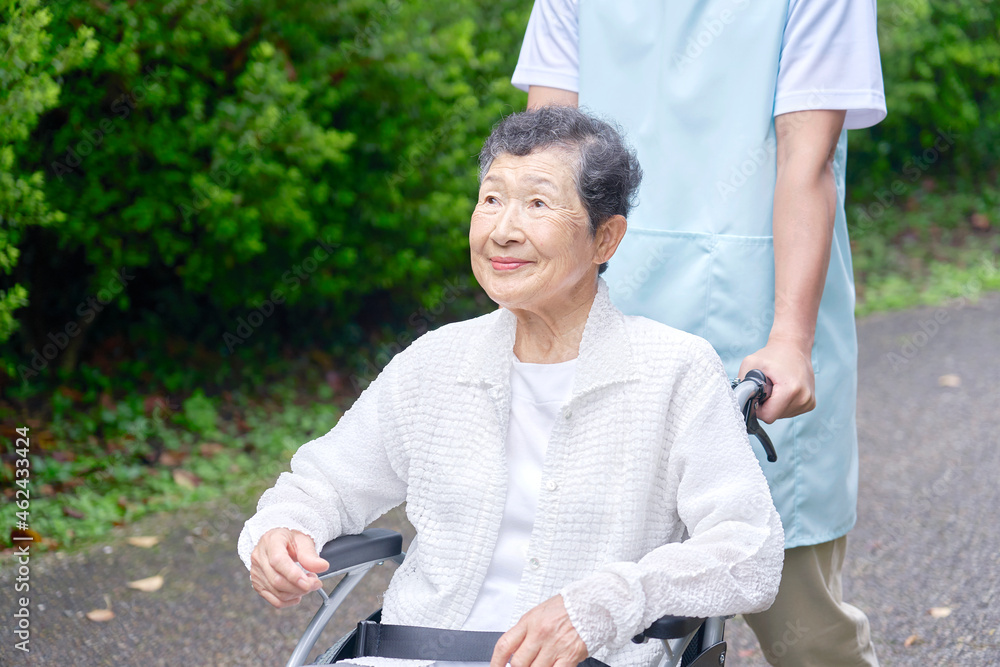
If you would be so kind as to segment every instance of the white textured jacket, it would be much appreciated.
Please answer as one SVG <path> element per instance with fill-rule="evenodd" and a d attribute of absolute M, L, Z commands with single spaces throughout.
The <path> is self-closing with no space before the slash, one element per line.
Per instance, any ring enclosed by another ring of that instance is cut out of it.
<path fill-rule="evenodd" d="M 783 556 L 782 528 L 717 354 L 704 340 L 644 318 L 624 316 L 611 302 L 602 279 L 583 334 L 571 396 L 550 436 L 537 512 L 512 623 L 535 605 L 561 592 L 571 620 L 593 656 L 611 665 L 648 665 L 659 657 L 660 643 L 632 644 L 629 639 L 662 615 L 713 616 L 767 609 L 777 592 Z M 510 311 L 500 310 L 428 333 L 396 356 L 329 433 L 302 446 L 273 488 L 265 492 L 239 538 L 238 552 L 246 565 L 257 540 L 270 529 L 284 527 L 306 532 L 320 546 L 336 536 L 361 532 L 373 520 L 402 501 L 417 534 L 385 594 L 383 620 L 387 623 L 459 629 L 471 610 L 492 557 L 506 496 L 505 446 L 516 319 Z"/>

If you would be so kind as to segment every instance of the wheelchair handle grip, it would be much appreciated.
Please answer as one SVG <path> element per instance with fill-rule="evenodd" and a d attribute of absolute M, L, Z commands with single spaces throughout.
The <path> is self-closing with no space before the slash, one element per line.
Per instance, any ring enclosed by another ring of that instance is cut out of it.
<path fill-rule="evenodd" d="M 760 398 L 759 403 L 765 402 L 771 395 L 773 388 L 773 384 L 769 378 L 764 373 L 758 369 L 754 369 L 747 372 L 744 381 L 749 380 L 755 381 L 760 386 Z"/>
<path fill-rule="evenodd" d="M 765 451 L 768 462 L 777 462 L 777 454 L 770 439 L 757 419 L 756 413 L 758 406 L 769 398 L 773 389 L 773 384 L 761 370 L 754 369 L 747 372 L 743 380 L 734 382 L 733 387 L 738 403 L 746 424 L 748 434 L 754 435 L 760 442 Z"/>

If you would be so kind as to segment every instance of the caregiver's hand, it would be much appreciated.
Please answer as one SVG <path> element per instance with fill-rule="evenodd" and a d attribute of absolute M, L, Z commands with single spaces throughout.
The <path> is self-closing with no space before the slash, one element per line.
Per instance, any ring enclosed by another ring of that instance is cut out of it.
<path fill-rule="evenodd" d="M 746 357 L 740 366 L 739 377 L 744 377 L 747 372 L 755 368 L 760 369 L 773 382 L 773 388 L 770 398 L 758 408 L 757 415 L 760 420 L 769 424 L 778 419 L 793 417 L 810 411 L 816 407 L 815 390 L 815 379 L 811 359 L 811 347 L 799 342 L 771 338 L 765 347 Z"/>
<path fill-rule="evenodd" d="M 251 555 L 250 579 L 253 587 L 264 599 L 277 608 L 289 607 L 299 603 L 304 595 L 323 586 L 317 575 L 329 569 L 329 563 L 317 555 L 313 539 L 300 532 L 278 527 L 269 531 L 262 536 Z"/>
<path fill-rule="evenodd" d="M 556 595 L 527 612 L 517 623 L 498 640 L 489 667 L 503 667 L 509 662 L 512 667 L 574 667 L 588 657 L 587 647 L 571 623 L 561 595 Z"/>

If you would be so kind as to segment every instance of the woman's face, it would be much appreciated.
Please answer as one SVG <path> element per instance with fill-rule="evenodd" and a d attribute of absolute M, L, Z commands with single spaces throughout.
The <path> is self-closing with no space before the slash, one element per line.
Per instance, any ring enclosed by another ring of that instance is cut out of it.
<path fill-rule="evenodd" d="M 469 235 L 472 267 L 477 280 L 495 302 L 509 309 L 546 310 L 572 298 L 581 288 L 593 291 L 601 258 L 600 235 L 591 237 L 588 215 L 578 195 L 574 179 L 575 156 L 562 148 L 548 148 L 525 156 L 501 155 L 494 160 L 481 186 L 477 205 L 472 215 Z"/>

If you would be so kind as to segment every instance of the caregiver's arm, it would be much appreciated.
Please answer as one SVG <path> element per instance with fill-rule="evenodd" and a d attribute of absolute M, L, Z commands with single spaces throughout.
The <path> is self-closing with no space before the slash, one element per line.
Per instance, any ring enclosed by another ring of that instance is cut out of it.
<path fill-rule="evenodd" d="M 578 107 L 578 93 L 576 92 L 550 87 L 533 85 L 529 87 L 527 109 L 531 110 L 547 106 L 565 106 Z"/>
<path fill-rule="evenodd" d="M 812 110 L 787 113 L 774 117 L 777 143 L 777 171 L 773 215 L 775 270 L 775 311 L 774 320 L 766 346 L 747 357 L 740 366 L 740 378 L 751 368 L 760 368 L 775 383 L 772 397 L 757 410 L 759 418 L 768 423 L 807 412 L 815 407 L 815 381 L 811 360 L 817 316 L 829 265 L 837 198 L 833 169 L 833 156 L 844 122 L 845 110 Z"/>

